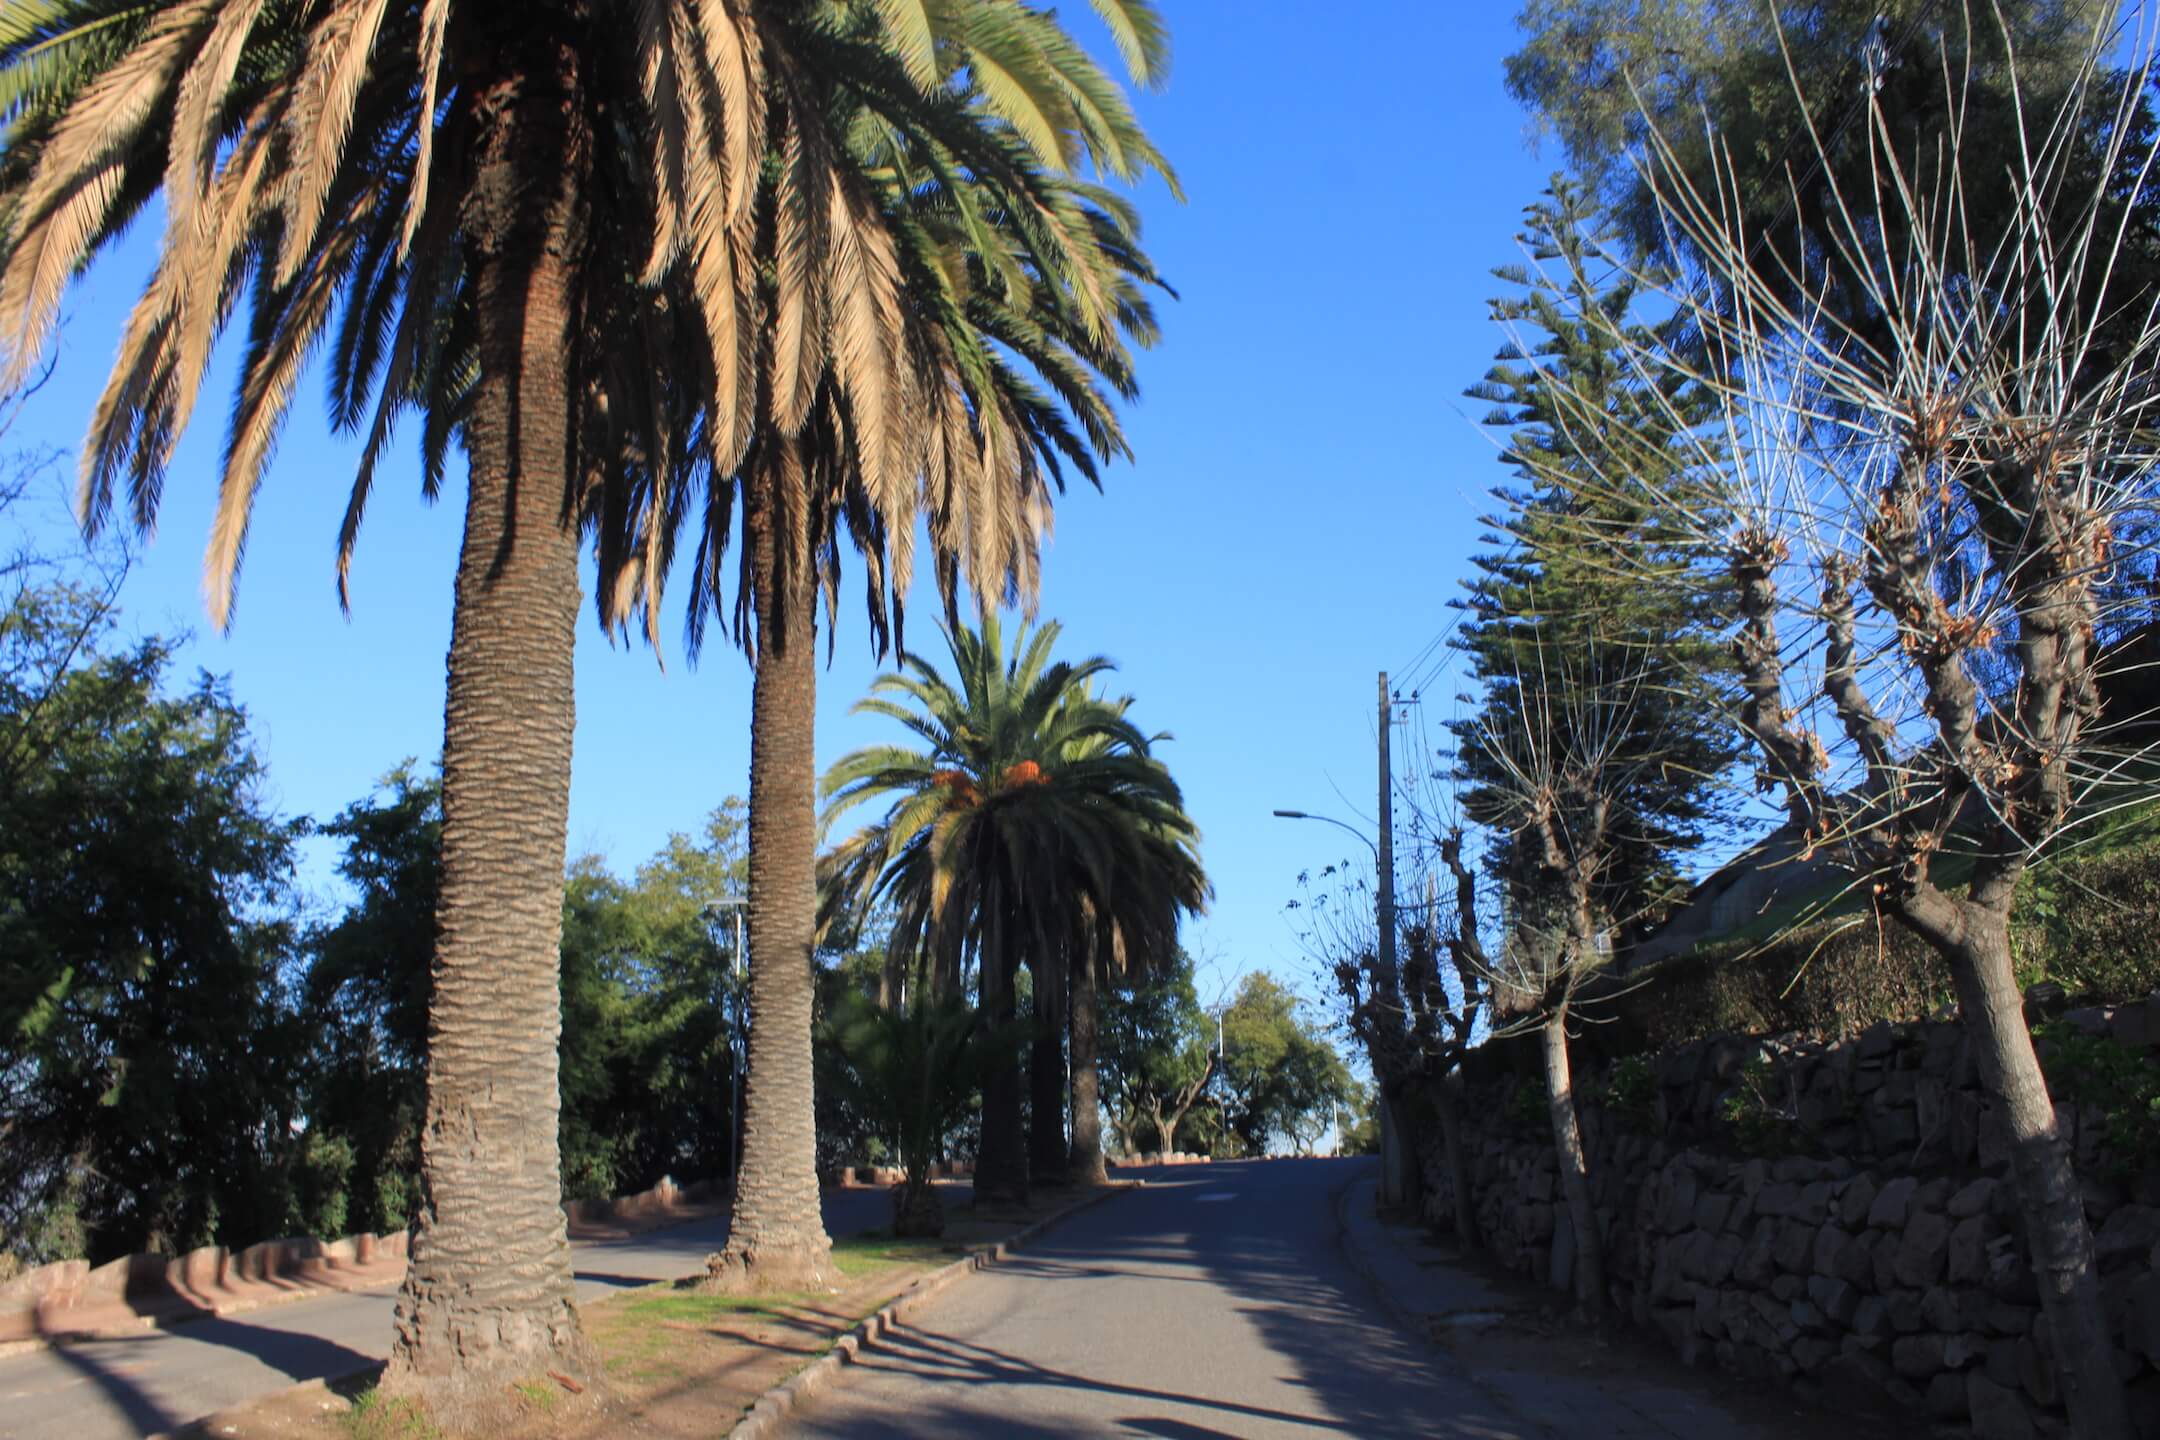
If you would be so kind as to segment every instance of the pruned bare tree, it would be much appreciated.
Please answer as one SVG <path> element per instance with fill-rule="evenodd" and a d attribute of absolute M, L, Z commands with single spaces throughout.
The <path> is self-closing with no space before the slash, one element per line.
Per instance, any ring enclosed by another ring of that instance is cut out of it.
<path fill-rule="evenodd" d="M 1462 1245 L 1475 1245 L 1478 1233 L 1460 1124 L 1459 1064 L 1479 1024 L 1487 996 L 1481 983 L 1482 963 L 1464 959 L 1484 954 L 1478 937 L 1474 878 L 1464 873 L 1469 889 L 1454 888 L 1444 904 L 1430 876 L 1423 907 L 1395 906 L 1401 925 L 1395 968 L 1385 965 L 1375 929 L 1378 914 L 1371 881 L 1343 866 L 1329 866 L 1319 877 L 1325 886 L 1301 876 L 1299 940 L 1332 980 L 1343 1003 L 1343 1024 L 1365 1052 L 1375 1080 L 1400 1120 L 1416 1114 L 1419 1099 L 1430 1104 L 1441 1125 L 1444 1159 L 1450 1174 L 1456 1234 Z M 1443 950 L 1453 961 L 1453 988 L 1439 960 Z M 1450 853 L 1459 861 L 1459 833 Z"/>
<path fill-rule="evenodd" d="M 1637 349 L 1644 380 L 1681 368 L 1721 397 L 1721 421 L 1702 436 L 1695 482 L 1712 481 L 1717 504 L 1697 510 L 1703 565 L 1739 590 L 1741 618 L 1734 644 L 1744 693 L 1733 720 L 1753 743 L 1761 791 L 1779 798 L 1813 850 L 1836 858 L 1875 907 L 1934 946 L 1950 967 L 1981 1074 L 2009 1135 L 2015 1181 L 2072 1425 L 2082 1437 L 2129 1434 L 2122 1384 L 2113 1369 L 2080 1189 L 2027 1031 L 2008 930 L 2018 881 L 2035 857 L 2130 789 L 2135 753 L 2101 709 L 2103 654 L 2110 631 L 2151 619 L 2142 586 L 2120 584 L 2150 526 L 2155 470 L 2155 296 L 2111 286 L 2154 155 L 2126 151 L 2151 63 L 2109 72 L 2094 54 L 2058 113 L 2021 113 L 2007 172 L 1965 164 L 1961 71 L 1937 55 L 1950 121 L 1941 143 L 1910 153 L 1871 96 L 1861 101 L 1856 126 L 1814 111 L 1815 174 L 1853 174 L 1827 162 L 1841 132 L 1866 148 L 1868 187 L 1830 185 L 1832 203 L 1784 273 L 1764 265 L 1729 161 L 1706 184 L 1687 179 L 1669 139 L 1652 130 L 1643 169 L 1667 225 L 1695 268 L 1663 290 L 1698 343 L 1686 355 Z M 1834 272 L 1863 287 L 1866 318 L 1832 306 L 1823 276 Z M 1991 233 L 1971 217 L 2003 212 L 2017 223 Z M 1626 488 L 1636 477 L 1606 474 L 1593 483 Z M 1999 11 L 1979 22 L 2012 37 Z"/>
<path fill-rule="evenodd" d="M 1610 966 L 1613 935 L 1636 917 L 1613 912 L 1609 873 L 1627 849 L 1621 800 L 1672 754 L 1663 728 L 1645 722 L 1649 667 L 1578 644 L 1565 647 L 1532 646 L 1514 683 L 1522 707 L 1519 724 L 1487 728 L 1479 739 L 1499 778 L 1482 789 L 1477 820 L 1494 833 L 1506 906 L 1497 953 L 1464 943 L 1457 963 L 1478 970 L 1491 997 L 1493 1034 L 1539 1033 L 1560 1181 L 1575 1239 L 1575 1291 L 1588 1312 L 1599 1316 L 1607 1303 L 1602 1228 L 1594 1205 L 1568 1050 L 1568 1029 L 1581 1023 L 1584 983 Z M 1460 890 L 1474 883 L 1457 841 L 1445 854 Z"/>

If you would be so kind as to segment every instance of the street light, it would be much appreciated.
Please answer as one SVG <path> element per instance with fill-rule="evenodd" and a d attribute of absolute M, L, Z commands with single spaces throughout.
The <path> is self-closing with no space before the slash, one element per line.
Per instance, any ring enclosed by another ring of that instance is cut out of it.
<path fill-rule="evenodd" d="M 1278 808 L 1272 813 L 1279 818 L 1322 821 L 1350 832 L 1373 849 L 1376 865 L 1375 914 L 1380 965 L 1389 977 L 1397 976 L 1392 830 L 1390 800 L 1387 790 L 1387 753 L 1383 728 L 1382 745 L 1381 840 L 1377 843 L 1353 826 L 1332 817 Z M 1411 1158 L 1397 1153 L 1395 1147 L 1400 1141 L 1383 1077 L 1375 1069 L 1382 1162 L 1382 1196 L 1384 1203 L 1400 1203 L 1408 1193 L 1402 1177 L 1411 1163 Z"/>
<path fill-rule="evenodd" d="M 1375 842 L 1354 826 L 1332 817 L 1288 809 L 1276 809 L 1272 812 L 1275 817 L 1300 820 L 1312 820 L 1333 825 L 1350 833 L 1364 843 L 1378 855 L 1378 848 Z"/>
<path fill-rule="evenodd" d="M 732 970 L 735 981 L 730 1034 L 731 1087 L 734 1113 L 731 1137 L 730 1192 L 732 1198 L 738 1181 L 742 1154 L 747 1035 L 745 1008 L 747 1002 L 744 927 L 746 900 L 711 901 L 705 908 L 707 919 L 714 920 L 731 913 L 733 920 Z"/>
<path fill-rule="evenodd" d="M 1221 1147 L 1226 1142 L 1228 1127 L 1228 1106 L 1229 1084 L 1227 1075 L 1223 1023 L 1225 1014 L 1229 1006 L 1228 1002 L 1219 1002 L 1211 1012 L 1217 1028 L 1217 1044 L 1213 1053 L 1212 1077 L 1209 1089 L 1217 1103 L 1219 1130 L 1214 1146 Z"/>

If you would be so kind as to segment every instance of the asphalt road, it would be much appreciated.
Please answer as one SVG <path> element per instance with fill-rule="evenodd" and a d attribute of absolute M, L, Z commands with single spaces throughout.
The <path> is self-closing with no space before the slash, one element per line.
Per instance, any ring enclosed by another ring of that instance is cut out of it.
<path fill-rule="evenodd" d="M 942 1294 L 803 1413 L 794 1433 L 822 1438 L 996 1436 L 1014 1440 L 1073 1436 L 1244 1437 L 1315 1436 L 1519 1437 L 1550 1433 L 1393 1322 L 1340 1251 L 1335 1196 L 1371 1161 L 1278 1160 L 1156 1170 L 1146 1188 L 1084 1211 L 1011 1260 Z"/>
<path fill-rule="evenodd" d="M 15 1440 L 125 1440 L 166 1430 L 304 1380 L 346 1374 L 387 1357 L 395 1290 L 327 1296 L 120 1338 L 85 1342 L 0 1359 L 0 1435 Z M 727 1236 L 726 1218 L 716 1217 L 625 1238 L 577 1244 L 575 1262 L 581 1300 L 695 1272 Z M 826 1192 L 824 1206 L 828 1233 L 849 1234 L 887 1224 L 891 1204 L 883 1189 Z"/>

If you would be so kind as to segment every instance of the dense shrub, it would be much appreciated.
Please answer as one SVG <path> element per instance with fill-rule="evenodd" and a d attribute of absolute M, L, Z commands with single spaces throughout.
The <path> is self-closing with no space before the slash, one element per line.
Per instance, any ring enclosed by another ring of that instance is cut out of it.
<path fill-rule="evenodd" d="M 2036 871 L 2020 900 L 2020 965 L 2062 985 L 2072 996 L 2108 1002 L 2139 998 L 2160 989 L 2160 844 L 2148 844 L 2081 857 L 2074 854 Z"/>
<path fill-rule="evenodd" d="M 1861 915 L 1823 921 L 1770 940 L 1710 944 L 1645 971 L 1609 982 L 1597 1013 L 1616 1022 L 1596 1047 L 1605 1054 L 1660 1050 L 1717 1034 L 1800 1034 L 1828 1038 L 1849 1036 L 1880 1020 L 1904 1022 L 1927 1018 L 1955 999 L 1947 968 L 1929 947 L 1893 921 Z M 2076 1000 L 2105 1003 L 2136 999 L 2160 990 L 2160 842 L 2087 854 L 2070 853 L 2033 870 L 2024 886 L 2013 928 L 2020 984 L 2052 980 Z"/>
<path fill-rule="evenodd" d="M 1773 1034 L 1795 1032 L 1829 1037 L 1851 1035 L 1880 1019 L 1915 1020 L 1935 1012 L 1953 997 L 1948 970 L 1930 948 L 1893 922 L 1846 918 L 1799 929 L 1773 940 L 1705 946 L 1624 982 L 1628 986 L 1608 1002 L 1622 1034 L 1613 1037 L 1622 1051 L 1665 1049 L 1717 1034 Z"/>

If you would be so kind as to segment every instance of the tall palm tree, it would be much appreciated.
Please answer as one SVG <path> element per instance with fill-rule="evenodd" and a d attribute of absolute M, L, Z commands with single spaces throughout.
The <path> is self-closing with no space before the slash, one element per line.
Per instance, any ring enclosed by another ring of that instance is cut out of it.
<path fill-rule="evenodd" d="M 451 1405 L 499 1393 L 501 1375 L 589 1367 L 573 1301 L 555 1145 L 560 898 L 574 714 L 571 670 L 581 527 L 600 536 L 598 618 L 611 629 L 657 611 L 665 523 L 723 476 L 760 475 L 747 508 L 760 593 L 801 595 L 810 566 L 799 518 L 820 501 L 788 458 L 817 426 L 846 425 L 869 477 L 851 526 L 911 535 L 917 498 L 902 442 L 921 411 L 885 398 L 921 392 L 895 335 L 912 254 L 884 197 L 895 182 L 856 135 L 866 125 L 971 175 L 1054 170 L 1088 155 L 1123 178 L 1157 165 L 1121 96 L 1048 16 L 1013 0 L 584 0 L 514 5 L 465 0 L 18 0 L 0 13 L 0 381 L 21 378 L 43 350 L 65 285 L 158 194 L 167 212 L 158 263 L 129 321 L 83 452 L 82 515 L 96 526 L 124 483 L 133 522 L 153 526 L 171 452 L 197 401 L 213 347 L 245 297 L 247 329 L 204 581 L 212 620 L 227 625 L 253 501 L 302 370 L 329 339 L 334 421 L 367 437 L 338 544 L 340 592 L 379 456 L 404 410 L 420 412 L 428 493 L 440 486 L 453 440 L 466 452 L 467 497 L 447 674 L 442 885 L 420 1211 L 388 1383 Z M 1145 81 L 1164 55 L 1161 29 L 1145 0 L 1097 0 L 1130 64 Z M 760 606 L 761 647 L 808 667 L 808 604 Z M 1048 249 L 1087 218 L 1042 200 L 1016 218 Z M 1095 330 L 1115 327 L 1114 300 L 1095 294 Z"/>
<path fill-rule="evenodd" d="M 1049 950 L 1027 957 L 1035 979 L 1034 1044 L 1030 1065 L 1029 1158 L 1031 1177 L 1056 1183 L 1107 1184 L 1107 1167 L 1101 1144 L 1099 1061 L 1099 989 L 1104 982 L 1129 986 L 1161 972 L 1175 959 L 1179 917 L 1203 910 L 1211 892 L 1197 854 L 1197 831 L 1179 806 L 1159 814 L 1130 816 L 1140 844 L 1120 852 L 1108 892 L 1098 894 L 1081 875 L 1075 929 Z M 1100 751 L 1108 741 L 1094 733 L 1067 746 L 1066 764 Z M 1062 1124 L 1069 1102 L 1071 1117 L 1070 1141 Z M 1113 702 L 1122 715 L 1131 703 L 1128 697 Z M 1081 697 L 1093 702 L 1092 686 Z"/>
<path fill-rule="evenodd" d="M 824 777 L 828 825 L 859 804 L 886 801 L 885 815 L 834 850 L 826 869 L 829 907 L 891 902 L 898 920 L 892 946 L 924 991 L 948 993 L 959 986 L 965 956 L 974 954 L 984 1015 L 992 1025 L 1011 1020 L 1018 967 L 1039 966 L 1089 926 L 1101 928 L 1120 916 L 1137 929 L 1147 896 L 1179 893 L 1161 874 L 1175 866 L 1195 907 L 1206 893 L 1191 854 L 1196 838 L 1175 783 L 1125 714 L 1129 702 L 1098 698 L 1090 682 L 1111 667 L 1101 656 L 1075 664 L 1049 661 L 1060 628 L 1054 623 L 1017 634 L 1008 653 L 993 611 L 978 629 L 948 627 L 954 680 L 917 655 L 906 656 L 903 673 L 882 675 L 856 709 L 897 719 L 921 738 L 921 747 L 890 745 L 860 749 L 837 762 Z M 1008 1069 L 986 1079 L 977 1196 L 996 1200 L 1025 1193 L 1028 1167 L 1021 1145 L 1018 1077 Z"/>
<path fill-rule="evenodd" d="M 797 1288 L 823 1279 L 830 1251 L 817 1206 L 812 1104 L 810 956 L 815 926 L 815 629 L 821 599 L 832 622 L 844 542 L 861 553 L 876 644 L 903 638 L 900 590 L 913 569 L 914 504 L 926 525 L 945 614 L 955 616 L 963 583 L 981 597 L 1031 598 L 1053 490 L 1068 465 L 1099 485 L 1099 464 L 1127 451 L 1111 397 L 1136 394 L 1126 340 L 1151 343 L 1156 329 L 1142 286 L 1160 282 L 1138 248 L 1133 211 L 1109 191 L 1043 170 L 1017 126 L 920 140 L 880 124 L 854 126 L 863 189 L 890 225 L 891 254 L 874 269 L 904 283 L 867 310 L 868 341 L 899 356 L 895 383 L 859 387 L 849 375 L 844 339 L 828 372 L 808 383 L 806 422 L 791 434 L 781 402 L 791 385 L 779 310 L 758 352 L 761 422 L 740 470 L 709 496 L 694 560 L 692 646 L 710 615 L 725 617 L 724 573 L 739 503 L 741 527 L 733 628 L 754 659 L 750 804 L 752 997 L 743 1151 L 728 1245 L 707 1262 L 713 1288 Z M 1151 154 L 1134 126 L 1119 141 L 1132 155 Z M 863 424 L 873 401 L 886 419 L 883 432 Z M 855 323 L 833 295 L 836 323 Z"/>

